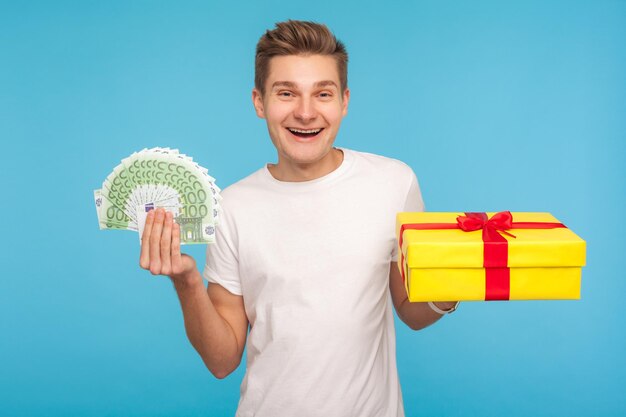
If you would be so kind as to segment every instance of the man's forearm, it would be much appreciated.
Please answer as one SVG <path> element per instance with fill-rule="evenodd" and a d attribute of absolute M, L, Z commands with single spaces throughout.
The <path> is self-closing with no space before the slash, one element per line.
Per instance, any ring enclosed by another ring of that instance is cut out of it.
<path fill-rule="evenodd" d="M 218 378 L 223 378 L 236 369 L 241 360 L 237 339 L 232 328 L 224 318 L 219 314 L 209 296 L 200 274 L 195 268 L 191 276 L 185 280 L 175 279 L 173 281 L 181 306 L 187 335 L 192 345 L 200 355 L 208 369 Z"/>
<path fill-rule="evenodd" d="M 435 311 L 425 302 L 409 302 L 402 277 L 396 264 L 394 262 L 390 264 L 389 280 L 389 285 L 392 298 L 397 313 L 401 320 L 411 328 L 417 330 L 424 328 L 440 319 L 442 315 Z M 454 308 L 455 302 L 435 302 L 435 306 L 444 311 Z"/>
<path fill-rule="evenodd" d="M 414 330 L 420 330 L 430 325 L 439 320 L 443 316 L 432 309 L 427 302 L 410 302 L 406 298 L 397 310 L 398 315 L 404 323 Z M 455 302 L 435 302 L 434 304 L 442 310 L 448 310 L 454 307 Z"/>

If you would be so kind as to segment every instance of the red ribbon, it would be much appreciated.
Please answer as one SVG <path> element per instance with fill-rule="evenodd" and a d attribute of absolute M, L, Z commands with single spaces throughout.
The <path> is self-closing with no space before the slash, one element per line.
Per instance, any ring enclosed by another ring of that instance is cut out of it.
<path fill-rule="evenodd" d="M 486 270 L 486 287 L 485 300 L 508 300 L 510 295 L 510 270 L 508 266 L 508 241 L 500 234 L 502 233 L 515 238 L 515 236 L 506 231 L 513 228 L 524 229 L 539 229 L 562 228 L 567 227 L 561 223 L 545 222 L 514 222 L 510 211 L 495 213 L 490 219 L 485 212 L 468 212 L 463 216 L 457 216 L 457 223 L 431 223 L 403 224 L 400 229 L 399 248 L 401 254 L 402 274 L 403 280 L 406 279 L 404 269 L 405 258 L 402 249 L 404 230 L 411 230 L 460 229 L 467 232 L 482 230 L 482 238 L 484 245 L 483 265 Z"/>

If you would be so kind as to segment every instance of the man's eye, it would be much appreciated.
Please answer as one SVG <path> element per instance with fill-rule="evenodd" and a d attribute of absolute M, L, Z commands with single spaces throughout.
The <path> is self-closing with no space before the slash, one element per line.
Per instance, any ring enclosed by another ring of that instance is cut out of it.
<path fill-rule="evenodd" d="M 287 91 L 282 91 L 278 93 L 278 96 L 283 97 L 291 97 L 294 95 L 291 92 Z"/>
<path fill-rule="evenodd" d="M 324 98 L 330 98 L 332 97 L 332 93 L 328 92 L 321 92 L 319 95 L 319 97 Z"/>

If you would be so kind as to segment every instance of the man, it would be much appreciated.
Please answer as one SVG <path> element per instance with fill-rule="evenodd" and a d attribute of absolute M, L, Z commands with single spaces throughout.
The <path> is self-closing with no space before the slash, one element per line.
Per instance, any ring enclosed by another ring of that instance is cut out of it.
<path fill-rule="evenodd" d="M 171 276 L 181 303 L 188 337 L 210 371 L 221 379 L 237 368 L 247 345 L 247 369 L 241 388 L 238 416 L 404 416 L 395 360 L 395 336 L 391 300 L 400 318 L 413 329 L 421 329 L 442 317 L 426 303 L 409 303 L 395 261 L 397 254 L 394 231 L 395 214 L 400 211 L 421 211 L 423 205 L 416 177 L 408 166 L 393 159 L 332 147 L 341 123 L 347 112 L 350 94 L 347 84 L 347 54 L 344 47 L 325 26 L 309 22 L 286 21 L 262 36 L 257 46 L 253 103 L 257 115 L 266 120 L 270 137 L 278 153 L 278 163 L 270 164 L 223 191 L 223 218 L 218 228 L 217 243 L 208 247 L 204 275 L 209 282 L 207 289 L 192 257 L 180 254 L 179 227 L 170 214 L 159 210 L 148 214 L 141 251 L 140 265 L 152 273 Z M 451 310 L 454 303 L 436 303 L 435 309 Z"/>

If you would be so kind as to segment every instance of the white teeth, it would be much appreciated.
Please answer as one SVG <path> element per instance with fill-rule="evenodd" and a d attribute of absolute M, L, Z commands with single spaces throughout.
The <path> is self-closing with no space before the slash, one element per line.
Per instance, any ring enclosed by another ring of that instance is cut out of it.
<path fill-rule="evenodd" d="M 292 128 L 287 128 L 292 132 L 296 133 L 309 134 L 314 134 L 318 133 L 323 129 L 318 129 L 304 130 Z"/>

